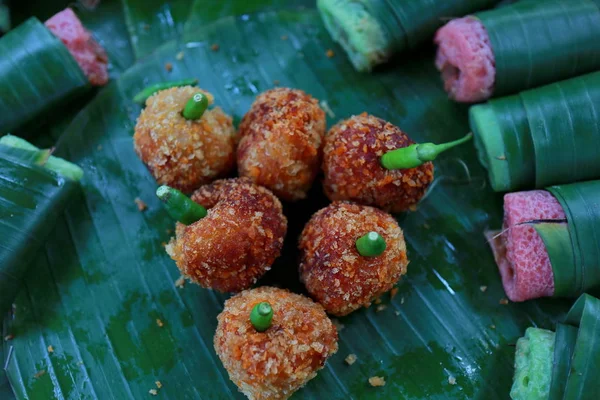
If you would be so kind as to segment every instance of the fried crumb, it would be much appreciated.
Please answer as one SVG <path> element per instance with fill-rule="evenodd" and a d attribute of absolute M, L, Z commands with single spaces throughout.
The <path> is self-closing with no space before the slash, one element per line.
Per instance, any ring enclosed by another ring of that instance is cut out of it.
<path fill-rule="evenodd" d="M 168 234 L 172 234 L 173 232 L 173 230 L 171 229 L 167 229 L 164 231 Z"/>
<path fill-rule="evenodd" d="M 162 388 L 162 383 L 160 381 L 156 381 L 155 383 L 158 389 L 159 387 L 159 389 Z"/>
<path fill-rule="evenodd" d="M 137 206 L 139 211 L 143 212 L 144 211 L 148 208 L 145 202 L 143 201 L 138 197 L 137 196 L 134 200 Z"/>
<path fill-rule="evenodd" d="M 175 58 L 177 59 L 175 60 L 181 61 L 184 57 L 185 53 L 182 51 L 180 51 L 180 52 L 176 54 Z"/>
<path fill-rule="evenodd" d="M 416 212 L 417 210 L 417 205 L 415 204 L 413 205 L 412 205 L 407 209 L 412 212 Z"/>
<path fill-rule="evenodd" d="M 405 299 L 403 298 L 405 297 L 402 297 L 400 303 L 400 304 L 404 304 Z"/>
<path fill-rule="evenodd" d="M 481 287 L 480 285 L 480 290 L 481 292 L 485 292 L 487 290 L 487 286 L 483 285 Z"/>
<path fill-rule="evenodd" d="M 54 349 L 52 345 L 50 345 L 47 347 L 47 351 L 50 353 L 53 353 L 54 351 Z"/>
<path fill-rule="evenodd" d="M 211 50 L 215 52 L 219 50 L 220 46 L 216 43 L 214 43 L 213 45 L 212 43 Z"/>
<path fill-rule="evenodd" d="M 448 379 L 448 383 L 451 385 L 456 385 L 456 378 L 453 376 L 449 376 Z"/>
<path fill-rule="evenodd" d="M 281 38 L 281 40 L 285 40 L 284 41 L 288 39 L 288 36 L 286 35 L 282 35 Z"/>
<path fill-rule="evenodd" d="M 508 299 L 504 298 L 503 298 L 499 300 L 499 304 L 503 305 L 507 305 L 509 303 Z"/>
<path fill-rule="evenodd" d="M 497 156 L 496 159 L 501 160 L 505 160 L 507 159 L 505 155 L 499 155 L 501 156 Z"/>
<path fill-rule="evenodd" d="M 273 85 L 278 86 L 280 83 L 280 81 L 278 80 L 274 80 L 273 83 Z"/>
<path fill-rule="evenodd" d="M 167 244 L 168 246 L 167 242 L 163 242 L 165 241 L 161 242 L 161 246 L 166 248 Z"/>
<path fill-rule="evenodd" d="M 331 109 L 329 106 L 327 101 L 325 100 L 321 100 L 319 103 L 320 106 L 326 113 L 330 118 L 335 118 L 335 113 Z"/>
<path fill-rule="evenodd" d="M 148 31 L 150 29 L 150 25 L 148 24 L 143 24 L 143 26 L 142 26 L 144 30 Z"/>
<path fill-rule="evenodd" d="M 34 374 L 34 378 L 39 378 L 44 375 L 46 374 L 46 370 L 42 370 L 38 371 L 38 372 Z"/>
<path fill-rule="evenodd" d="M 426 223 L 424 223 L 423 226 L 423 228 L 428 230 L 429 228 L 430 230 L 430 225 L 429 225 Z"/>
<path fill-rule="evenodd" d="M 168 62 L 165 65 L 165 69 L 167 72 L 171 72 L 173 70 L 173 66 L 172 63 Z"/>
<path fill-rule="evenodd" d="M 399 290 L 397 287 L 395 287 L 391 289 L 390 294 L 390 299 L 393 299 L 397 294 Z"/>
<path fill-rule="evenodd" d="M 159 327 L 163 327 L 164 325 L 165 324 L 161 321 L 163 320 L 157 319 L 156 318 L 156 323 Z"/>
<path fill-rule="evenodd" d="M 377 297 L 379 298 L 377 298 L 372 302 L 375 304 L 381 304 L 382 302 L 381 298 Z"/>
<path fill-rule="evenodd" d="M 11 334 L 7 334 L 9 335 L 4 336 L 4 341 L 9 341 L 13 339 L 14 337 L 15 336 Z"/>
<path fill-rule="evenodd" d="M 398 309 L 396 312 L 395 310 L 395 315 L 398 316 L 400 315 L 400 311 Z"/>
<path fill-rule="evenodd" d="M 326 53 L 326 55 L 329 59 L 330 58 L 334 57 L 335 53 L 332 51 L 334 50 L 328 49 Z"/>
<path fill-rule="evenodd" d="M 384 386 L 385 384 L 386 383 L 384 378 L 382 377 L 376 376 L 372 376 L 374 377 L 370 377 L 368 381 L 371 386 L 376 387 Z"/>
<path fill-rule="evenodd" d="M 336 328 L 338 332 L 338 333 L 344 329 L 345 327 L 345 325 L 338 321 L 340 320 L 333 318 L 331 320 L 333 324 Z"/>
<path fill-rule="evenodd" d="M 490 328 L 495 330 L 496 328 L 497 327 L 493 324 L 489 326 L 491 327 Z"/>
<path fill-rule="evenodd" d="M 387 307 L 387 305 L 383 304 L 381 304 L 376 307 L 376 312 L 380 312 L 386 309 Z"/>
<path fill-rule="evenodd" d="M 98 145 L 97 148 L 98 151 L 101 151 L 103 147 L 101 146 L 103 145 Z"/>
<path fill-rule="evenodd" d="M 344 361 L 349 365 L 351 365 L 355 363 L 357 359 L 357 356 L 354 354 L 349 354 L 345 359 Z"/>
<path fill-rule="evenodd" d="M 185 286 L 186 280 L 185 282 L 185 278 L 182 274 L 175 282 L 175 286 L 179 288 L 183 288 Z"/>
<path fill-rule="evenodd" d="M 150 389 L 149 392 L 151 395 L 156 396 L 158 393 L 159 392 L 155 389 Z"/>

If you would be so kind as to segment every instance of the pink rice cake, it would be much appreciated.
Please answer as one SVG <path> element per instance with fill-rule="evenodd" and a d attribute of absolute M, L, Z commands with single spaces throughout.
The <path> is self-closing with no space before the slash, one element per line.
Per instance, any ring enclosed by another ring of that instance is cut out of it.
<path fill-rule="evenodd" d="M 459 102 L 481 102 L 492 96 L 495 80 L 495 60 L 487 32 L 482 23 L 471 16 L 452 20 L 437 31 L 434 41 L 438 46 L 436 58 L 436 67 L 441 73 L 445 89 L 451 98 Z"/>
<path fill-rule="evenodd" d="M 75 14 L 70 8 L 66 9 L 56 14 L 45 22 L 46 27 L 63 42 L 78 64 L 92 85 L 97 86 L 105 85 L 108 81 L 108 58 L 104 50 L 94 39 Z"/>
<path fill-rule="evenodd" d="M 518 302 L 536 298 L 552 296 L 554 292 L 554 279 L 551 263 L 543 241 L 531 224 L 523 224 L 531 221 L 565 219 L 565 215 L 561 205 L 549 192 L 542 190 L 536 190 L 505 194 L 504 199 L 504 222 L 502 234 L 491 241 L 492 246 L 502 279 L 505 292 L 511 301 Z"/>

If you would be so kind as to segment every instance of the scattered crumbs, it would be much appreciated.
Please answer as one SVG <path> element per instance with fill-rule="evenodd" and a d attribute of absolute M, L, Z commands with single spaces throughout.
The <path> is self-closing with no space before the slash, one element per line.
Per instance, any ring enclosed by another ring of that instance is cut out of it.
<path fill-rule="evenodd" d="M 273 85 L 278 86 L 280 83 L 280 81 L 278 80 L 274 80 L 273 83 Z"/>
<path fill-rule="evenodd" d="M 396 312 L 395 310 L 395 315 L 398 316 L 400 315 L 400 311 L 398 309 Z"/>
<path fill-rule="evenodd" d="M 167 243 L 163 241 L 162 243 L 161 241 L 161 246 L 164 247 L 168 246 L 167 245 Z"/>
<path fill-rule="evenodd" d="M 504 298 L 502 298 L 501 300 L 500 298 L 499 304 L 503 305 L 507 305 L 509 303 L 508 299 Z"/>
<path fill-rule="evenodd" d="M 354 354 L 349 354 L 345 359 L 344 361 L 349 365 L 351 365 L 355 363 L 357 359 L 357 356 Z"/>
<path fill-rule="evenodd" d="M 219 50 L 220 46 L 216 43 L 214 43 L 213 45 L 212 43 L 211 50 L 216 52 L 217 51 Z"/>
<path fill-rule="evenodd" d="M 52 345 L 50 345 L 47 347 L 47 351 L 50 353 L 53 353 L 54 351 L 54 349 Z"/>
<path fill-rule="evenodd" d="M 487 290 L 487 286 L 483 285 L 481 287 L 480 285 L 480 290 L 481 292 L 485 292 Z"/>
<path fill-rule="evenodd" d="M 428 230 L 429 228 L 430 230 L 430 225 L 426 223 L 424 223 L 423 226 L 423 228 Z"/>
<path fill-rule="evenodd" d="M 156 318 L 156 323 L 159 327 L 163 327 L 164 325 L 165 324 L 161 321 L 163 320 L 157 319 Z"/>
<path fill-rule="evenodd" d="M 504 155 L 499 155 L 501 156 L 497 156 L 496 159 L 501 160 L 506 160 L 506 156 Z"/>
<path fill-rule="evenodd" d="M 410 211 L 412 212 L 416 212 L 417 210 L 417 206 L 415 203 L 413 206 L 412 204 L 409 208 Z"/>
<path fill-rule="evenodd" d="M 456 385 L 456 378 L 453 376 L 449 376 L 448 379 L 448 383 L 451 385 Z"/>
<path fill-rule="evenodd" d="M 160 381 L 156 381 L 155 383 L 158 389 L 159 387 L 159 389 L 162 388 L 162 383 Z"/>
<path fill-rule="evenodd" d="M 388 307 L 384 304 L 381 304 L 376 307 L 376 312 L 380 312 L 386 309 Z"/>
<path fill-rule="evenodd" d="M 177 59 L 175 60 L 181 61 L 184 57 L 185 53 L 182 51 L 180 51 L 180 52 L 176 54 L 175 58 Z"/>
<path fill-rule="evenodd" d="M 183 288 L 185 286 L 186 280 L 185 282 L 185 278 L 182 274 L 175 282 L 175 286 L 179 288 Z"/>
<path fill-rule="evenodd" d="M 288 39 L 288 36 L 286 35 L 282 35 L 281 38 L 281 40 L 285 40 L 284 41 Z"/>
<path fill-rule="evenodd" d="M 393 299 L 397 294 L 399 290 L 397 287 L 395 287 L 391 289 L 390 294 L 390 298 Z"/>
<path fill-rule="evenodd" d="M 335 53 L 332 51 L 334 50 L 328 49 L 326 53 L 326 55 L 329 59 L 330 58 L 334 57 Z"/>
<path fill-rule="evenodd" d="M 171 72 L 173 70 L 173 66 L 172 63 L 168 62 L 165 65 L 165 69 L 167 72 Z"/>
<path fill-rule="evenodd" d="M 400 304 L 404 304 L 405 299 L 403 298 L 405 297 L 402 297 L 400 303 Z"/>
<path fill-rule="evenodd" d="M 38 372 L 34 374 L 34 378 L 39 378 L 44 375 L 46 374 L 46 370 L 42 370 L 38 371 Z"/>
<path fill-rule="evenodd" d="M 137 206 L 139 211 L 143 212 L 144 211 L 148 208 L 145 202 L 144 202 L 138 197 L 137 196 L 134 200 Z"/>
<path fill-rule="evenodd" d="M 382 302 L 381 298 L 377 298 L 374 300 L 374 304 L 381 304 Z"/>
<path fill-rule="evenodd" d="M 151 395 L 156 396 L 158 393 L 159 392 L 155 389 L 150 389 L 149 392 Z"/>
<path fill-rule="evenodd" d="M 341 324 L 338 319 L 332 318 L 331 320 L 333 324 L 336 328 L 338 332 L 338 333 L 342 330 L 344 329 L 345 325 Z"/>
<path fill-rule="evenodd" d="M 166 233 L 169 234 L 170 234 L 174 231 L 171 229 L 166 229 Z"/>
<path fill-rule="evenodd" d="M 496 328 L 497 327 L 493 324 L 489 326 L 491 327 L 490 328 L 495 330 Z"/>
<path fill-rule="evenodd" d="M 98 145 L 97 148 L 98 151 L 101 151 L 103 147 L 101 146 L 103 145 Z"/>
<path fill-rule="evenodd" d="M 331 109 L 328 104 L 326 100 L 322 100 L 318 103 L 321 107 L 326 113 L 330 118 L 335 118 L 335 113 Z"/>
<path fill-rule="evenodd" d="M 373 376 L 368 379 L 370 385 L 374 387 L 378 387 L 386 385 L 385 384 L 385 379 L 382 377 L 377 376 Z"/>
<path fill-rule="evenodd" d="M 13 339 L 14 337 L 15 336 L 11 334 L 7 334 L 9 335 L 4 336 L 4 341 L 9 341 Z"/>

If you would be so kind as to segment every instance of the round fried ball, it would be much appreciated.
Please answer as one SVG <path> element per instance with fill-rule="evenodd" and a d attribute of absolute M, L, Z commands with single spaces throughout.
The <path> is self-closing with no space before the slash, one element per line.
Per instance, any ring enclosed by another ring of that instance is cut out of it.
<path fill-rule="evenodd" d="M 424 195 L 433 178 L 433 164 L 428 162 L 416 168 L 395 170 L 385 169 L 380 162 L 380 157 L 388 151 L 408 146 L 414 143 L 409 137 L 396 126 L 379 118 L 364 113 L 340 122 L 331 128 L 325 139 L 323 167 L 325 176 L 324 189 L 330 200 L 347 200 L 384 209 L 389 212 L 401 212 L 414 207 Z"/>
<path fill-rule="evenodd" d="M 314 214 L 302 232 L 299 246 L 301 253 L 300 276 L 312 298 L 324 306 L 328 313 L 338 316 L 346 315 L 363 306 L 369 307 L 371 301 L 393 288 L 402 275 L 406 273 L 408 261 L 403 233 L 396 221 L 391 215 L 375 208 L 348 202 L 335 202 Z M 356 247 L 356 239 L 372 231 L 379 233 L 386 242 L 386 250 L 377 257 L 361 256 Z"/>
<path fill-rule="evenodd" d="M 167 248 L 168 253 L 176 262 L 183 275 L 204 287 L 224 292 L 236 292 L 250 287 L 269 269 L 281 252 L 287 227 L 287 221 L 282 212 L 282 204 L 268 189 L 256 185 L 245 179 L 216 180 L 213 184 L 201 188 L 192 195 L 192 200 L 208 208 L 207 216 L 200 220 L 187 226 L 178 222 L 176 229 L 176 237 L 172 239 Z"/>
<path fill-rule="evenodd" d="M 301 90 L 278 88 L 260 94 L 253 103 L 250 110 L 244 117 L 239 127 L 240 141 L 237 151 L 239 175 L 249 177 L 257 184 L 267 187 L 282 199 L 293 201 L 305 198 L 318 172 L 322 156 L 322 143 L 326 127 L 325 113 L 319 106 L 317 100 Z"/>
<path fill-rule="evenodd" d="M 235 132 L 231 118 L 218 107 L 206 110 L 199 120 L 187 120 L 180 114 L 188 100 L 196 93 L 204 93 L 212 105 L 213 95 L 195 87 L 185 86 L 161 91 L 147 99 L 145 108 L 141 113 L 136 124 L 134 136 L 134 149 L 159 184 L 165 184 L 185 192 L 190 192 L 199 187 L 229 173 L 235 165 Z"/>
<path fill-rule="evenodd" d="M 337 341 L 338 337 L 336 329 L 320 305 L 305 297 L 285 290 L 271 287 L 261 287 L 255 289 L 244 291 L 226 301 L 224 309 L 218 317 L 218 324 L 214 340 L 215 350 L 229 374 L 230 378 L 247 397 L 255 400 L 286 399 L 313 378 L 324 365 L 329 356 L 333 355 L 338 349 Z M 272 326 L 263 332 L 256 331 L 250 322 L 249 317 L 253 306 L 267 300 L 273 308 Z"/>

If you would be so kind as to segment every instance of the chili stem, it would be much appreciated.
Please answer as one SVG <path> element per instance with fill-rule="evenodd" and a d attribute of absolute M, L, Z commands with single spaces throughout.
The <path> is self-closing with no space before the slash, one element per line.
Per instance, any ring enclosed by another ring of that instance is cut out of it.
<path fill-rule="evenodd" d="M 360 255 L 367 257 L 375 257 L 381 255 L 385 250 L 387 246 L 385 240 L 379 233 L 373 231 L 368 233 L 356 240 L 356 247 Z"/>
<path fill-rule="evenodd" d="M 271 326 L 272 322 L 273 314 L 273 310 L 269 302 L 262 302 L 254 306 L 250 314 L 250 321 L 254 328 L 259 332 L 263 332 Z"/>
<path fill-rule="evenodd" d="M 183 117 L 188 120 L 196 120 L 200 119 L 208 107 L 209 103 L 208 98 L 204 94 L 200 93 L 196 93 L 189 99 L 184 108 L 182 112 Z"/>
<path fill-rule="evenodd" d="M 180 191 L 165 185 L 158 187 L 156 193 L 157 197 L 163 201 L 166 209 L 170 216 L 185 225 L 189 225 L 203 218 L 207 215 L 206 209 L 192 200 Z"/>
<path fill-rule="evenodd" d="M 133 99 L 135 103 L 143 105 L 147 99 L 159 91 L 175 87 L 188 86 L 193 86 L 198 83 L 198 79 L 194 78 L 180 80 L 178 81 L 162 82 L 151 85 L 147 87 L 135 95 Z"/>

